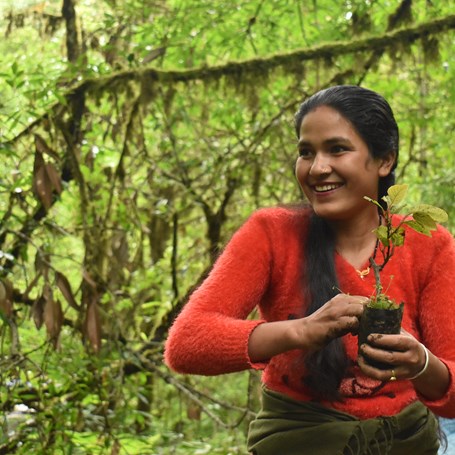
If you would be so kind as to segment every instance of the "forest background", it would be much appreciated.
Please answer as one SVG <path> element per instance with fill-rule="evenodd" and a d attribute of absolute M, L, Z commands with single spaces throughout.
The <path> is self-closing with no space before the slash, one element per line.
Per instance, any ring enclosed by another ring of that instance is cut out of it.
<path fill-rule="evenodd" d="M 292 117 L 301 101 L 316 90 L 335 84 L 358 84 L 377 90 L 391 102 L 401 129 L 398 181 L 411 184 L 411 200 L 437 205 L 449 212 L 449 229 L 455 230 L 454 183 L 455 14 L 446 0 L 306 0 L 154 0 L 92 0 L 4 1 L 0 1 L 0 92 L 0 318 L 0 454 L 244 454 L 246 429 L 258 406 L 258 375 L 252 371 L 214 378 L 180 376 L 169 371 L 162 363 L 163 341 L 172 320 L 184 304 L 188 293 L 206 274 L 219 251 L 236 228 L 257 208 L 302 199 L 292 172 L 297 150 Z"/>

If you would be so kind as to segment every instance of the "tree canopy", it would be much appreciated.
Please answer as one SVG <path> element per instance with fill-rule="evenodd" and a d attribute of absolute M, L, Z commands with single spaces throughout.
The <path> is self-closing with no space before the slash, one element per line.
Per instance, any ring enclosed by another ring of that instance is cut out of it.
<path fill-rule="evenodd" d="M 4 170 L 0 176 L 0 313 L 2 328 L 0 405 L 4 415 L 0 453 L 55 453 L 169 453 L 194 453 L 244 453 L 243 431 L 255 408 L 255 374 L 236 374 L 232 388 L 226 388 L 222 378 L 204 379 L 175 376 L 162 365 L 162 347 L 170 324 L 187 299 L 187 295 L 205 275 L 232 232 L 258 207 L 301 200 L 292 171 L 297 152 L 292 116 L 306 96 L 333 84 L 360 84 L 384 94 L 395 111 L 401 132 L 398 180 L 410 184 L 413 202 L 422 201 L 442 207 L 449 213 L 449 228 L 453 229 L 455 168 L 452 144 L 455 121 L 452 112 L 455 98 L 454 15 L 449 1 L 314 0 L 310 2 L 281 0 L 232 1 L 182 0 L 120 0 L 0 1 L 1 52 L 0 151 Z M 223 429 L 224 442 L 213 429 Z"/>

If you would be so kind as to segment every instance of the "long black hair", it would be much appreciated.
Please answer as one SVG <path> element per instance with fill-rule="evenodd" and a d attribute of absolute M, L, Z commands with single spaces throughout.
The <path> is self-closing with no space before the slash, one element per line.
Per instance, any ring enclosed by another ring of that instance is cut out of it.
<path fill-rule="evenodd" d="M 386 157 L 390 154 L 395 154 L 395 161 L 387 177 L 380 177 L 378 185 L 378 201 L 386 194 L 389 187 L 395 183 L 394 170 L 398 162 L 399 142 L 399 131 L 391 108 L 387 101 L 376 92 L 358 86 L 342 85 L 321 90 L 303 102 L 295 115 L 295 127 L 298 138 L 303 117 L 318 107 L 325 106 L 333 108 L 352 124 L 356 131 L 367 145 L 370 155 L 377 159 Z M 305 252 L 304 282 L 308 304 L 304 315 L 310 315 L 322 306 L 339 292 L 334 260 L 335 246 L 335 236 L 327 221 L 313 213 L 310 220 Z M 341 338 L 335 338 L 321 349 L 305 356 L 305 385 L 309 387 L 318 398 L 332 401 L 340 399 L 339 386 L 348 366 L 348 359 Z"/>

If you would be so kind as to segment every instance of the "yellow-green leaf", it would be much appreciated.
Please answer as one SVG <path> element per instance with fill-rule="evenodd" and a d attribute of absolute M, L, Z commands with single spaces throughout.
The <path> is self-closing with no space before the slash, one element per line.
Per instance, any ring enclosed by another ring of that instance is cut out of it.
<path fill-rule="evenodd" d="M 390 211 L 392 214 L 396 214 L 401 213 L 406 206 L 406 204 L 404 203 L 399 203 L 401 204 L 393 205 L 388 205 L 389 209 L 390 207 Z"/>
<path fill-rule="evenodd" d="M 395 246 L 402 246 L 404 243 L 405 238 L 405 234 L 404 230 L 400 229 L 400 230 L 394 233 L 391 237 L 392 244 Z"/>
<path fill-rule="evenodd" d="M 369 202 L 373 203 L 375 205 L 379 208 L 382 209 L 382 207 L 379 203 L 379 202 L 367 196 L 363 196 L 365 197 L 363 198 Z"/>
<path fill-rule="evenodd" d="M 378 228 L 374 230 L 375 233 L 377 237 L 384 246 L 388 246 L 389 244 L 387 227 L 385 226 L 379 226 Z"/>
<path fill-rule="evenodd" d="M 413 215 L 414 220 L 421 224 L 422 225 L 426 228 L 430 230 L 432 230 L 436 229 L 436 221 L 428 214 L 424 212 L 418 211 L 420 212 L 414 212 Z"/>
<path fill-rule="evenodd" d="M 388 195 L 390 198 L 390 205 L 394 205 L 398 204 L 403 201 L 407 193 L 408 187 L 409 186 L 405 184 L 401 184 L 399 185 L 395 185 L 391 186 L 388 190 Z"/>
<path fill-rule="evenodd" d="M 412 209 L 412 214 L 413 212 L 414 218 L 417 212 L 421 212 L 426 214 L 430 216 L 435 222 L 442 223 L 448 221 L 448 214 L 441 208 L 426 204 L 420 204 Z"/>
<path fill-rule="evenodd" d="M 417 221 L 413 220 L 409 220 L 404 223 L 405 224 L 409 226 L 409 227 L 418 232 L 428 236 L 431 236 L 431 231 L 425 226 L 421 224 Z"/>

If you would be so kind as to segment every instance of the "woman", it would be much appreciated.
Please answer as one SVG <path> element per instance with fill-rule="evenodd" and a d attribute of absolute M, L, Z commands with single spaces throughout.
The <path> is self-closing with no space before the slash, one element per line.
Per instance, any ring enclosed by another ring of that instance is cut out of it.
<path fill-rule="evenodd" d="M 206 280 L 193 294 L 171 329 L 166 345 L 165 360 L 170 367 L 181 373 L 215 375 L 253 368 L 264 369 L 262 409 L 250 426 L 248 449 L 254 454 L 347 454 L 351 453 L 436 454 L 439 446 L 435 414 L 455 418 L 455 349 L 452 338 L 455 333 L 455 301 L 451 287 L 455 270 L 455 247 L 452 235 L 440 226 L 430 239 L 409 229 L 405 241 L 381 273 L 391 298 L 405 302 L 402 333 L 398 335 L 373 336 L 358 355 L 356 331 L 367 297 L 373 293 L 374 278 L 368 267 L 370 257 L 376 255 L 377 240 L 373 231 L 382 221 L 375 206 L 365 200 L 364 195 L 379 201 L 393 182 L 398 156 L 398 128 L 389 104 L 378 93 L 356 86 L 337 86 L 316 93 L 302 104 L 295 118 L 299 154 L 295 168 L 296 177 L 309 202 L 309 207 L 264 209 L 258 211 L 236 232 Z M 364 362 L 364 355 L 391 365 L 389 370 L 376 369 Z M 260 320 L 246 319 L 255 306 L 260 309 Z"/>

